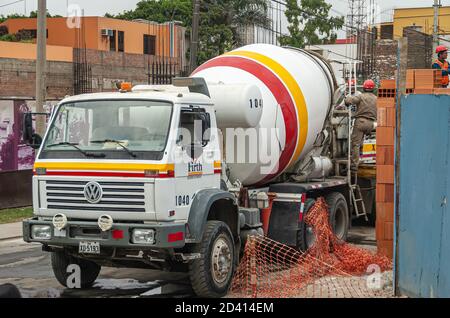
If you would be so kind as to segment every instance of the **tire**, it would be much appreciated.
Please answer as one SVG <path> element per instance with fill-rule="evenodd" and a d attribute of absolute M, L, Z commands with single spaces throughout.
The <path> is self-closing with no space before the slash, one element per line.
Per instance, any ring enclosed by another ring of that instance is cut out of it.
<path fill-rule="evenodd" d="M 193 261 L 189 265 L 189 275 L 192 287 L 195 293 L 198 297 L 211 298 L 217 298 L 225 296 L 230 288 L 234 273 L 236 253 L 232 234 L 227 224 L 220 221 L 208 221 L 203 235 L 202 242 L 193 246 L 193 253 L 200 253 L 202 257 Z M 214 271 L 213 260 L 219 258 L 226 263 L 223 269 L 223 274 L 218 271 Z M 226 254 L 225 256 L 221 254 L 222 252 Z"/>
<path fill-rule="evenodd" d="M 329 218 L 330 224 L 334 234 L 336 235 L 339 240 L 345 241 L 347 240 L 348 232 L 350 224 L 350 220 L 347 202 L 345 198 L 341 193 L 337 192 L 329 193 L 325 198 L 329 208 Z"/>
<path fill-rule="evenodd" d="M 90 288 L 93 284 L 97 278 L 102 267 L 93 262 L 85 260 L 70 256 L 63 252 L 51 252 L 51 263 L 54 274 L 59 283 L 67 288 L 67 280 L 71 273 L 67 273 L 67 267 L 72 264 L 76 264 L 80 266 L 81 280 L 81 288 Z"/>
<path fill-rule="evenodd" d="M 22 298 L 21 294 L 19 290 L 15 285 L 11 284 L 7 283 L 9 284 L 0 285 L 0 298 Z"/>
<path fill-rule="evenodd" d="M 372 213 L 371 213 L 367 215 L 368 219 L 368 222 L 369 226 L 374 227 L 376 226 L 376 204 L 374 199 L 373 202 Z"/>
<path fill-rule="evenodd" d="M 311 227 L 307 226 L 305 222 L 304 221 L 305 217 L 316 201 L 313 199 L 307 199 L 305 203 L 303 221 L 299 223 L 299 229 L 297 233 L 297 249 L 300 251 L 304 252 L 308 250 L 314 243 L 314 234 Z"/>

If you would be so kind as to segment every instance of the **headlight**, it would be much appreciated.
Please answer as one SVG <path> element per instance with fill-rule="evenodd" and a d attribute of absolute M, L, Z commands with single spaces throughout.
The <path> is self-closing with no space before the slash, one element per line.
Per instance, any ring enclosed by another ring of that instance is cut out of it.
<path fill-rule="evenodd" d="M 51 239 L 51 226 L 47 225 L 33 225 L 31 229 L 31 235 L 32 239 L 47 240 Z"/>
<path fill-rule="evenodd" d="M 139 244 L 154 244 L 155 242 L 155 231 L 152 229 L 134 229 L 132 233 L 132 243 Z"/>

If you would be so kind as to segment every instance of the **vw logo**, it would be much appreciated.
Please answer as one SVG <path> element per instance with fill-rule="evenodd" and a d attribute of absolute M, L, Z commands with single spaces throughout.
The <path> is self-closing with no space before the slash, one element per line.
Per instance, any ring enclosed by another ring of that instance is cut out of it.
<path fill-rule="evenodd" d="M 103 193 L 102 190 L 101 185 L 96 182 L 90 182 L 85 185 L 84 190 L 84 196 L 86 200 L 90 203 L 95 204 L 99 202 L 102 198 Z"/>

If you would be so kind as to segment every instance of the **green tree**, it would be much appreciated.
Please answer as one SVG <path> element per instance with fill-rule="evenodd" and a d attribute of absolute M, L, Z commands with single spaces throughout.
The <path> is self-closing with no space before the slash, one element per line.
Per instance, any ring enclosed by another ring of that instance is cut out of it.
<path fill-rule="evenodd" d="M 328 14 L 332 6 L 323 0 L 287 0 L 286 9 L 285 13 L 289 24 L 288 28 L 289 32 L 289 36 L 283 36 L 280 38 L 281 44 L 290 46 L 302 48 L 308 45 L 320 44 L 334 42 L 337 37 L 335 30 L 342 28 L 344 21 L 344 17 L 332 17 Z"/>
<path fill-rule="evenodd" d="M 34 41 L 29 31 L 21 30 L 15 34 L 9 34 L 7 26 L 0 26 L 0 41 L 17 42 L 29 42 Z M 37 18 L 37 11 L 31 11 L 29 17 L 21 14 L 11 14 L 6 16 L 0 15 L 0 23 L 2 23 L 9 19 L 28 18 Z M 62 17 L 57 15 L 51 15 L 47 10 L 47 17 L 51 18 L 52 17 Z"/>
<path fill-rule="evenodd" d="M 271 21 L 268 16 L 268 0 L 230 0 L 228 1 L 221 1 L 224 6 L 224 10 L 222 13 L 224 16 L 225 24 L 231 28 L 235 42 L 234 44 L 238 45 L 242 44 L 238 31 L 238 27 L 255 26 L 265 27 L 267 28 L 271 26 Z"/>
<path fill-rule="evenodd" d="M 47 11 L 46 17 L 47 16 L 49 18 L 60 18 L 63 16 L 59 15 L 54 15 L 50 14 L 48 10 Z M 37 11 L 31 11 L 29 17 L 32 18 L 37 18 L 38 14 Z"/>
<path fill-rule="evenodd" d="M 3 16 L 5 15 L 0 15 L 0 23 L 2 23 L 9 19 L 22 18 L 27 18 L 27 16 L 19 14 L 10 14 L 12 15 Z"/>
<path fill-rule="evenodd" d="M 29 15 L 30 16 L 28 16 L 21 14 L 11 14 L 6 16 L 2 15 L 0 15 L 0 23 L 2 23 L 9 19 L 26 18 L 37 18 L 37 11 L 31 11 Z M 47 10 L 47 17 L 63 17 L 59 15 L 51 15 Z"/>
<path fill-rule="evenodd" d="M 143 19 L 160 23 L 176 20 L 181 22 L 186 26 L 190 25 L 192 20 L 192 0 L 144 0 L 137 3 L 136 9 L 124 12 L 117 15 L 105 14 L 106 17 L 129 20 L 139 19 Z"/>
<path fill-rule="evenodd" d="M 268 0 L 201 0 L 200 17 L 199 42 L 198 63 L 200 64 L 211 58 L 224 53 L 241 43 L 238 30 L 240 26 L 254 25 L 268 27 L 270 24 L 267 14 Z M 148 0 L 138 2 L 136 9 L 116 15 L 106 14 L 109 17 L 129 20 L 140 19 L 144 19 L 161 23 L 169 21 L 180 21 L 187 29 L 189 33 L 191 29 L 193 10 L 193 0 Z"/>

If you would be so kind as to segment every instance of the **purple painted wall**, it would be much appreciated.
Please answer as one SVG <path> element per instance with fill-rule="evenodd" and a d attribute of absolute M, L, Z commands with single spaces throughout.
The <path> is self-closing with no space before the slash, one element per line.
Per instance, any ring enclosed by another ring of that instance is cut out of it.
<path fill-rule="evenodd" d="M 22 122 L 23 114 L 31 111 L 35 111 L 35 101 L 13 100 L 0 100 L 0 172 L 13 171 L 19 171 L 32 169 L 34 161 L 34 150 L 26 145 L 22 138 Z M 49 113 L 51 109 L 57 102 L 48 102 L 45 109 Z"/>

